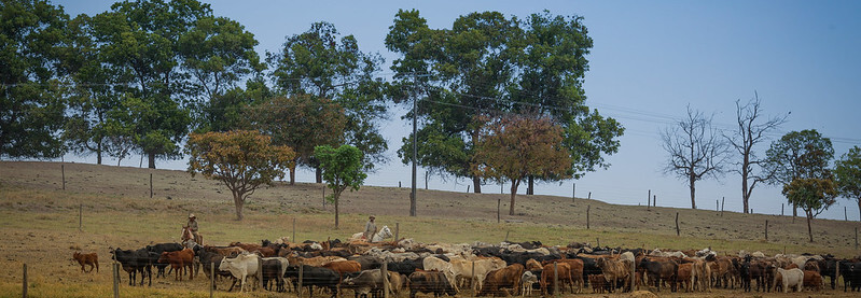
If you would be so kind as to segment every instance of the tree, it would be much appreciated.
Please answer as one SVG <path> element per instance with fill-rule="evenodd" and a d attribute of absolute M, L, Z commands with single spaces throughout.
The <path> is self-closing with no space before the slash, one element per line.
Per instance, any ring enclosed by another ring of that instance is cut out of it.
<path fill-rule="evenodd" d="M 849 199 L 857 200 L 859 208 L 859 212 L 861 212 L 861 147 L 855 146 L 849 150 L 849 152 L 843 155 L 840 159 L 835 162 L 834 174 L 839 194 Z"/>
<path fill-rule="evenodd" d="M 662 133 L 663 147 L 669 155 L 669 161 L 663 172 L 674 174 L 687 183 L 689 188 L 692 205 L 692 209 L 696 209 L 696 182 L 707 177 L 716 177 L 725 171 L 724 167 L 727 150 L 727 143 L 711 125 L 712 117 L 706 118 L 700 111 L 693 111 L 688 105 L 687 112 L 687 118 L 679 121 L 675 128 L 668 128 Z"/>
<path fill-rule="evenodd" d="M 366 170 L 372 170 L 376 164 L 386 161 L 385 153 L 387 145 L 377 126 L 376 121 L 385 117 L 387 112 L 383 93 L 385 84 L 373 76 L 385 61 L 377 54 L 369 54 L 360 51 L 358 42 L 352 34 L 341 37 L 334 25 L 326 22 L 315 22 L 308 31 L 288 38 L 280 52 L 267 54 L 267 61 L 273 68 L 272 76 L 278 88 L 289 96 L 303 95 L 307 94 L 319 98 L 327 98 L 343 107 L 347 120 L 343 134 L 344 142 L 360 149 L 364 154 Z M 318 167 L 316 178 L 318 183 L 322 182 L 321 172 Z"/>
<path fill-rule="evenodd" d="M 352 190 L 358 190 L 368 175 L 362 171 L 364 169 L 362 152 L 356 147 L 349 145 L 343 145 L 335 149 L 327 145 L 315 147 L 314 154 L 320 163 L 320 167 L 323 172 L 323 177 L 327 184 L 328 188 L 332 189 L 333 194 L 326 199 L 335 204 L 335 228 L 339 228 L 339 199 L 343 191 L 349 188 Z"/>
<path fill-rule="evenodd" d="M 319 98 L 308 95 L 296 95 L 289 97 L 277 97 L 251 108 L 247 114 L 253 127 L 272 137 L 274 144 L 290 146 L 296 153 L 290 171 L 290 185 L 295 184 L 295 168 L 298 163 L 310 167 L 314 165 L 311 160 L 315 152 L 315 147 L 322 145 L 335 145 L 343 142 L 343 133 L 347 120 L 340 105 L 324 98 Z"/>
<path fill-rule="evenodd" d="M 769 184 L 785 186 L 798 179 L 818 178 L 822 179 L 830 161 L 833 157 L 834 151 L 830 139 L 822 137 L 816 129 L 789 132 L 776 141 L 772 142 L 766 153 L 766 159 L 763 165 Z M 793 204 L 793 217 L 797 216 L 797 205 Z"/>
<path fill-rule="evenodd" d="M 64 59 L 67 55 L 68 33 L 67 29 L 68 17 L 61 7 L 55 6 L 44 0 L 3 0 L 0 4 L 0 157 L 25 157 L 48 158 L 61 156 L 64 151 L 60 133 L 64 125 L 66 104 L 57 79 L 65 74 Z"/>
<path fill-rule="evenodd" d="M 591 110 L 587 105 L 583 85 L 585 74 L 589 69 L 587 56 L 594 45 L 581 16 L 564 16 L 554 15 L 546 11 L 530 15 L 526 20 L 523 31 L 525 46 L 520 47 L 516 61 L 519 75 L 515 77 L 516 85 L 511 87 L 511 97 L 516 104 L 511 107 L 515 112 L 537 108 L 539 113 L 550 117 L 564 129 L 564 142 L 573 159 L 568 175 L 578 179 L 599 168 L 605 169 L 609 167 L 603 156 L 616 153 L 620 145 L 618 138 L 624 133 L 624 128 L 613 118 L 601 116 L 597 110 Z M 527 194 L 534 193 L 534 178 L 546 181 L 558 181 L 560 177 L 548 176 L 530 176 Z"/>
<path fill-rule="evenodd" d="M 132 115 L 133 123 L 124 123 L 124 127 L 132 127 L 133 139 L 138 151 L 148 157 L 148 168 L 155 168 L 155 160 L 159 158 L 180 158 L 180 149 L 178 145 L 187 134 L 192 119 L 187 99 L 195 90 L 191 86 L 189 73 L 182 71 L 183 60 L 179 50 L 179 39 L 194 27 L 198 20 L 213 16 L 210 6 L 194 0 L 172 1 L 168 3 L 161 0 L 121 1 L 112 5 L 111 10 L 97 15 L 93 19 L 94 36 L 100 47 L 102 63 L 116 73 L 122 73 L 130 79 L 123 83 L 129 86 L 123 99 L 133 101 L 125 105 L 137 105 L 138 101 L 148 106 L 148 110 L 137 110 L 138 114 Z"/>
<path fill-rule="evenodd" d="M 481 176 L 501 180 L 505 178 L 511 181 L 510 207 L 509 215 L 514 215 L 515 198 L 518 187 L 524 178 L 531 176 L 545 177 L 549 176 L 565 178 L 570 169 L 571 157 L 563 142 L 563 129 L 557 125 L 548 117 L 538 117 L 534 115 L 507 115 L 496 120 L 485 116 L 477 122 L 486 123 L 479 132 L 479 138 L 476 148 L 476 165 L 475 171 L 480 171 Z"/>
<path fill-rule="evenodd" d="M 292 149 L 286 146 L 272 146 L 270 137 L 263 135 L 258 132 L 237 130 L 229 132 L 210 132 L 202 134 L 194 133 L 190 134 L 185 150 L 190 157 L 188 170 L 193 178 L 198 172 L 208 179 L 218 180 L 231 190 L 236 210 L 237 220 L 243 220 L 243 206 L 249 196 L 253 194 L 258 187 L 270 184 L 276 179 L 283 178 L 284 170 L 289 167 L 295 154 Z"/>
<path fill-rule="evenodd" d="M 762 111 L 760 107 L 761 101 L 756 93 L 754 98 L 742 106 L 739 100 L 736 101 L 737 113 L 737 128 L 733 136 L 724 136 L 741 157 L 739 167 L 733 170 L 741 174 L 743 207 L 744 213 L 750 213 L 749 201 L 754 188 L 759 183 L 767 181 L 769 178 L 757 174 L 754 167 L 759 167 L 762 162 L 757 156 L 754 147 L 767 139 L 766 134 L 776 129 L 785 122 L 786 117 L 775 117 L 769 118 L 764 122 L 760 121 Z"/>
<path fill-rule="evenodd" d="M 809 237 L 809 241 L 813 242 L 811 222 L 813 218 L 829 207 L 835 202 L 834 198 L 838 195 L 833 180 L 830 178 L 796 178 L 791 183 L 784 185 L 782 192 L 793 205 L 800 207 L 805 211 L 807 221 Z"/>
<path fill-rule="evenodd" d="M 209 17 L 199 18 L 192 27 L 180 37 L 178 44 L 178 51 L 182 59 L 182 68 L 191 76 L 194 112 L 196 120 L 195 126 L 200 130 L 206 131 L 223 125 L 214 121 L 223 120 L 216 116 L 224 112 L 229 112 L 233 106 L 225 106 L 223 101 L 217 99 L 230 91 L 229 97 L 236 98 L 238 89 L 237 83 L 251 73 L 262 71 L 266 65 L 259 62 L 259 57 L 254 48 L 258 43 L 253 34 L 247 31 L 240 23 L 224 17 Z M 219 107 L 229 109 L 224 111 L 218 111 Z"/>

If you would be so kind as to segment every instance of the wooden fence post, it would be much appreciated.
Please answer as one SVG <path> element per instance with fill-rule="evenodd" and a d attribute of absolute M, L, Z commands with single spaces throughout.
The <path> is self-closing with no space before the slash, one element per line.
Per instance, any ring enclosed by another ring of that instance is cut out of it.
<path fill-rule="evenodd" d="M 781 216 L 784 216 L 784 205 L 786 204 L 782 203 L 781 206 Z"/>
<path fill-rule="evenodd" d="M 25 262 L 23 265 L 23 270 L 22 297 L 27 298 L 28 296 L 28 280 L 27 265 Z"/>
<path fill-rule="evenodd" d="M 497 217 L 497 223 L 500 223 L 500 210 L 501 202 L 501 198 L 498 199 Z"/>
<path fill-rule="evenodd" d="M 62 190 L 64 190 L 65 192 L 66 186 L 65 174 L 64 165 L 61 165 L 61 171 L 62 177 L 61 175 L 62 181 Z"/>
<path fill-rule="evenodd" d="M 719 200 L 716 200 L 716 211 L 719 211 Z"/>
<path fill-rule="evenodd" d="M 384 296 L 384 298 L 389 298 L 389 287 L 390 289 L 389 280 L 387 266 L 387 261 L 384 261 L 382 265 L 381 271 L 383 280 Z"/>
<path fill-rule="evenodd" d="M 466 193 L 469 193 L 470 191 L 471 185 L 468 185 L 468 187 Z"/>
<path fill-rule="evenodd" d="M 573 203 L 576 199 L 576 183 L 573 183 L 572 190 L 572 201 Z"/>
<path fill-rule="evenodd" d="M 150 173 L 150 198 L 153 198 L 153 175 L 154 174 Z"/>
<path fill-rule="evenodd" d="M 679 218 L 679 212 L 677 212 L 676 215 L 675 222 L 676 226 L 677 236 L 680 236 Z"/>
<path fill-rule="evenodd" d="M 587 229 L 590 229 L 590 213 L 591 205 L 588 205 L 587 208 Z"/>
<path fill-rule="evenodd" d="M 215 268 L 215 262 L 211 262 L 210 273 L 210 298 L 213 298 L 215 286 L 215 278 L 214 274 Z"/>
<path fill-rule="evenodd" d="M 263 288 L 264 285 L 265 287 L 265 283 L 263 281 L 263 264 L 262 257 L 259 257 L 258 255 L 257 260 L 258 265 L 257 276 L 258 280 L 260 283 L 261 288 Z"/>
<path fill-rule="evenodd" d="M 721 210 L 721 218 L 723 215 L 725 203 L 725 197 L 722 197 Z"/>
<path fill-rule="evenodd" d="M 600 247 L 600 239 L 596 237 L 596 239 L 597 247 L 601 248 Z"/>
<path fill-rule="evenodd" d="M 559 288 L 558 283 L 559 285 L 558 276 L 558 262 L 554 261 L 554 296 L 559 296 Z"/>
<path fill-rule="evenodd" d="M 637 264 L 636 263 L 636 257 L 635 260 L 632 265 L 632 270 L 630 273 L 630 292 L 633 292 L 635 287 L 636 277 L 636 268 Z"/>
<path fill-rule="evenodd" d="M 847 208 L 848 207 L 844 206 L 844 215 L 845 221 L 848 221 Z"/>
<path fill-rule="evenodd" d="M 591 200 L 591 190 L 588 194 L 588 199 Z"/>
<path fill-rule="evenodd" d="M 472 271 L 471 275 L 470 284 L 473 290 L 473 297 L 477 297 L 476 289 L 475 278 L 475 263 L 473 260 L 471 263 Z"/>
<path fill-rule="evenodd" d="M 510 231 L 506 231 L 506 235 L 504 241 L 507 242 L 508 242 L 509 236 Z"/>
<path fill-rule="evenodd" d="M 298 280 L 299 278 L 298 285 L 297 294 L 297 298 L 301 298 L 302 297 L 303 279 L 303 265 L 299 264 L 298 266 L 299 271 Z"/>
<path fill-rule="evenodd" d="M 113 283 L 113 294 L 114 298 L 119 298 L 119 268 L 120 264 L 115 261 L 112 263 Z"/>
<path fill-rule="evenodd" d="M 396 222 L 395 239 L 396 242 L 400 240 L 399 235 L 399 223 Z"/>
<path fill-rule="evenodd" d="M 766 220 L 765 223 L 765 240 L 768 241 L 768 220 Z"/>
<path fill-rule="evenodd" d="M 647 210 L 650 211 L 651 207 L 651 205 L 649 201 L 650 201 L 651 195 L 651 191 L 649 188 L 647 196 Z"/>
<path fill-rule="evenodd" d="M 656 195 L 653 195 L 653 207 L 656 207 L 656 203 L 657 199 L 656 200 Z"/>

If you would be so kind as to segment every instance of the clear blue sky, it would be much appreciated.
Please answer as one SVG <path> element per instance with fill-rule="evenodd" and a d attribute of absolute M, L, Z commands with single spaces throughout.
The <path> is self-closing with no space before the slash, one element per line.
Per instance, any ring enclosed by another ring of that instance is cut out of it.
<path fill-rule="evenodd" d="M 685 115 L 685 105 L 715 115 L 714 121 L 720 128 L 734 129 L 736 99 L 747 101 L 758 91 L 767 115 L 788 115 L 787 123 L 772 135 L 772 140 L 792 130 L 815 129 L 832 139 L 837 157 L 853 146 L 861 146 L 861 117 L 856 116 L 861 109 L 861 21 L 861 2 L 855 1 L 274 1 L 209 1 L 215 14 L 237 20 L 257 37 L 259 54 L 278 51 L 286 37 L 306 31 L 312 22 L 326 21 L 334 24 L 342 33 L 355 35 L 362 51 L 380 53 L 386 60 L 385 73 L 396 56 L 385 49 L 383 40 L 398 9 L 418 9 L 432 28 L 449 28 L 456 17 L 476 11 L 497 11 L 522 18 L 545 9 L 554 14 L 582 16 L 595 45 L 589 56 L 590 69 L 585 78 L 586 103 L 605 115 L 618 119 L 626 128 L 620 151 L 607 159 L 613 165 L 608 169 L 590 173 L 577 182 L 577 197 L 584 197 L 591 191 L 593 198 L 612 203 L 634 205 L 644 202 L 648 190 L 657 195 L 659 206 L 690 208 L 689 192 L 683 182 L 660 171 L 666 159 L 658 133 Z M 382 186 L 409 186 L 410 168 L 401 164 L 394 152 L 411 129 L 399 120 L 404 111 L 394 107 L 390 120 L 381 124 L 389 142 L 391 161 L 368 179 L 367 184 Z M 741 211 L 742 206 L 739 174 L 728 173 L 719 180 L 700 181 L 697 185 L 698 208 L 713 209 L 715 200 L 726 196 L 726 210 Z M 777 187 L 758 186 L 750 202 L 755 213 L 780 214 L 780 204 L 785 201 Z M 91 0 L 84 1 L 56 0 L 72 16 L 82 13 L 92 15 L 108 10 L 113 1 Z M 849 220 L 859 220 L 859 210 L 854 201 L 839 198 L 838 203 L 819 217 L 843 219 L 844 206 L 848 206 Z M 430 189 L 466 191 L 468 182 L 431 176 Z M 560 184 L 539 184 L 535 193 L 571 196 L 573 180 Z M 157 162 L 159 168 L 186 169 L 184 161 L 170 162 Z M 305 171 L 297 175 L 298 181 L 313 181 L 312 173 Z M 138 156 L 123 162 L 123 166 L 138 166 Z M 484 192 L 499 192 L 499 186 L 487 185 Z M 423 187 L 424 170 L 420 169 L 419 186 Z M 93 161 L 67 155 L 66 160 Z M 767 143 L 758 152 L 764 156 Z M 420 201 L 434 199 L 419 197 Z"/>

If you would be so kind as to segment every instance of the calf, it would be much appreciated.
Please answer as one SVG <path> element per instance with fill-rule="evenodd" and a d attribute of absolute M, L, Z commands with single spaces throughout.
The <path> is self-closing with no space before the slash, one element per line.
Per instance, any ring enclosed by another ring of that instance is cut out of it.
<path fill-rule="evenodd" d="M 678 270 L 676 278 L 676 282 L 680 285 L 684 285 L 685 292 L 691 292 L 693 284 L 693 263 L 686 263 L 678 265 Z"/>
<path fill-rule="evenodd" d="M 451 281 L 448 281 L 445 273 L 437 271 L 416 271 L 409 275 L 410 298 L 415 298 L 417 293 L 432 293 L 436 297 L 447 295 L 454 297 L 457 293 L 452 285 Z"/>
<path fill-rule="evenodd" d="M 194 258 L 194 252 L 190 249 L 187 248 L 180 251 L 168 252 L 163 252 L 158 260 L 158 263 L 166 264 L 170 264 L 171 268 L 175 271 L 175 280 L 182 281 L 182 274 L 183 270 L 189 273 L 189 280 L 193 280 L 194 274 L 193 266 Z"/>
<path fill-rule="evenodd" d="M 266 258 L 262 258 L 262 281 L 264 289 L 272 290 L 269 282 L 274 280 L 276 286 L 276 291 L 281 292 L 285 291 L 284 273 L 289 265 L 288 259 L 281 257 L 268 257 Z"/>
<path fill-rule="evenodd" d="M 818 292 L 822 290 L 822 278 L 818 271 L 810 270 L 804 270 L 803 273 L 804 274 L 803 281 L 803 288 L 809 288 Z"/>
<path fill-rule="evenodd" d="M 590 275 L 588 279 L 592 287 L 594 293 L 605 293 L 605 291 L 609 292 L 612 290 L 609 288 L 610 284 L 605 280 L 604 274 L 598 274 L 596 275 Z"/>
<path fill-rule="evenodd" d="M 554 264 L 549 264 L 544 266 L 540 282 L 542 295 L 550 295 L 554 294 L 554 288 L 556 279 L 561 285 L 568 284 L 569 286 L 569 291 L 573 294 L 573 289 L 570 271 L 570 266 L 566 263 L 555 263 L 556 268 L 554 270 Z M 558 273 L 558 277 L 557 275 L 553 273 Z"/>
<path fill-rule="evenodd" d="M 91 272 L 95 268 L 98 274 L 99 269 L 98 256 L 95 252 L 91 253 L 83 254 L 79 252 L 73 252 L 73 259 L 77 260 L 81 267 L 82 273 L 87 272 Z M 90 265 L 90 271 L 85 271 L 85 265 Z"/>
<path fill-rule="evenodd" d="M 531 296 L 534 284 L 538 283 L 539 278 L 541 270 L 539 269 L 537 274 L 530 270 L 525 271 L 521 277 L 522 288 L 521 293 L 524 296 Z"/>

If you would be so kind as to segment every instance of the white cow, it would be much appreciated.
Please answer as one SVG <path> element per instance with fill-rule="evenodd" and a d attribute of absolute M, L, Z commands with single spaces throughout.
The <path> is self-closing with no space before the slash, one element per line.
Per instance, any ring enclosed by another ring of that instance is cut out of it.
<path fill-rule="evenodd" d="M 783 292 L 787 293 L 790 287 L 795 287 L 796 292 L 801 292 L 803 284 L 804 274 L 801 269 L 795 268 L 787 270 L 782 268 L 778 268 L 778 273 L 775 277 L 780 276 L 783 278 L 780 280 L 776 280 L 775 284 L 780 281 L 783 288 Z"/>
<path fill-rule="evenodd" d="M 234 258 L 224 258 L 219 266 L 219 270 L 230 272 L 233 277 L 237 278 L 240 282 L 240 287 L 241 291 L 245 291 L 248 275 L 256 278 L 259 267 L 258 262 L 259 255 L 253 254 L 241 254 Z"/>

